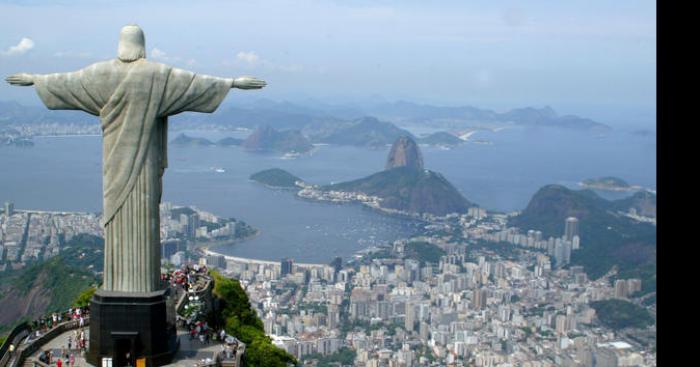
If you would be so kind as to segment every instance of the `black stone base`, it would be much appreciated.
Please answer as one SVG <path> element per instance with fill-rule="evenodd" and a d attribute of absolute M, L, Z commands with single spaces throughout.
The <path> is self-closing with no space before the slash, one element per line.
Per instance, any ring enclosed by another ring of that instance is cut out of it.
<path fill-rule="evenodd" d="M 88 363 L 94 366 L 101 367 L 103 358 L 112 358 L 112 367 L 120 367 L 128 365 L 136 366 L 136 359 L 145 358 L 147 367 L 155 367 L 167 364 L 171 361 L 178 347 L 175 325 L 171 325 L 167 321 L 166 291 L 147 293 L 107 292 L 99 289 L 94 295 L 90 304 L 90 319 L 89 348 L 86 358 Z"/>

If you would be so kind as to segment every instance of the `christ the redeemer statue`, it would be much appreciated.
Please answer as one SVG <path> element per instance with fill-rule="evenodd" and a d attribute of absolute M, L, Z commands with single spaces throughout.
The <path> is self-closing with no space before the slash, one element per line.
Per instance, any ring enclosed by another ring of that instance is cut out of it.
<path fill-rule="evenodd" d="M 6 78 L 10 84 L 24 86 L 34 85 L 43 103 L 51 110 L 81 110 L 100 117 L 103 134 L 103 219 L 105 237 L 104 290 L 110 292 L 153 292 L 158 290 L 160 277 L 160 240 L 159 207 L 162 191 L 162 176 L 167 165 L 167 117 L 186 111 L 211 113 L 219 106 L 231 88 L 258 89 L 267 85 L 264 81 L 249 77 L 231 79 L 201 75 L 145 59 L 145 39 L 142 30 L 137 25 L 128 25 L 121 30 L 117 59 L 96 63 L 75 72 L 40 75 L 16 74 Z"/>

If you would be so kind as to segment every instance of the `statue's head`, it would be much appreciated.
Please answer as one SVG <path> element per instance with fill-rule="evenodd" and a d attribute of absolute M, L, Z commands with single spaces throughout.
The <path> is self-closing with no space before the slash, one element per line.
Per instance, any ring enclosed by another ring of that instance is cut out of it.
<path fill-rule="evenodd" d="M 127 25 L 122 28 L 120 34 L 120 38 L 118 50 L 118 59 L 124 62 L 131 62 L 145 57 L 146 55 L 144 33 L 138 25 Z"/>

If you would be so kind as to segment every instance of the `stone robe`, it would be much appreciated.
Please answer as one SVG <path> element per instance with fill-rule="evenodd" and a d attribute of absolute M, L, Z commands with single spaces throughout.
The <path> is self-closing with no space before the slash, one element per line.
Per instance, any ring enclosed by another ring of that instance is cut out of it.
<path fill-rule="evenodd" d="M 201 75 L 143 59 L 127 63 L 116 59 L 97 63 L 75 72 L 33 76 L 36 90 L 44 104 L 50 109 L 81 110 L 100 117 L 103 134 L 103 222 L 105 234 L 104 290 L 122 292 L 152 292 L 160 289 L 160 234 L 159 207 L 162 191 L 162 176 L 167 165 L 167 117 L 185 111 L 212 113 L 224 99 L 231 87 L 232 80 Z"/>

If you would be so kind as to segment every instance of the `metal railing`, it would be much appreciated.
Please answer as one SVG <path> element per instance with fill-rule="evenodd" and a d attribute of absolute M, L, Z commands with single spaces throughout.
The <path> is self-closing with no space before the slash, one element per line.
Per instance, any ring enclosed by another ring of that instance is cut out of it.
<path fill-rule="evenodd" d="M 0 348 L 0 367 L 5 367 L 11 357 L 11 353 L 9 353 L 9 349 L 10 345 L 15 345 L 15 353 L 18 348 L 18 341 L 22 340 L 25 336 L 29 334 L 30 330 L 29 324 L 26 322 L 22 322 L 14 328 L 12 330 L 1 347 Z"/>
<path fill-rule="evenodd" d="M 26 360 L 40 348 L 45 345 L 50 341 L 66 331 L 72 330 L 80 328 L 80 320 L 70 320 L 57 325 L 27 345 L 23 347 L 18 356 L 7 365 L 7 367 L 14 367 L 21 366 L 24 362 Z M 89 318 L 87 317 L 83 319 L 83 327 L 87 327 L 89 324 Z M 37 361 L 34 361 L 35 364 L 41 362 Z"/>

